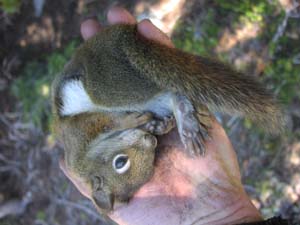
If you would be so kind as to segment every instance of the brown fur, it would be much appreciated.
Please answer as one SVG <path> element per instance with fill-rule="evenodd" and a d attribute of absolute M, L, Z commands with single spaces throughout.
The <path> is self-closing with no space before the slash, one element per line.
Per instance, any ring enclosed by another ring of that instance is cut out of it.
<path fill-rule="evenodd" d="M 195 125 L 192 117 L 187 117 L 196 110 L 198 121 L 195 131 L 203 139 L 210 123 L 210 114 L 207 109 L 239 114 L 249 117 L 268 130 L 275 133 L 283 129 L 284 119 L 279 105 L 272 95 L 258 82 L 252 77 L 243 75 L 230 67 L 215 60 L 189 54 L 146 39 L 137 33 L 136 25 L 115 25 L 104 30 L 83 44 L 77 51 L 70 62 L 65 66 L 64 71 L 53 81 L 53 112 L 55 116 L 58 135 L 64 143 L 67 166 L 81 177 L 93 188 L 94 200 L 101 208 L 112 208 L 113 199 L 124 200 L 133 194 L 136 189 L 150 179 L 153 169 L 154 151 L 155 145 L 153 136 L 146 132 L 136 128 L 151 121 L 151 117 L 143 111 L 143 106 L 148 102 L 163 93 L 174 93 L 174 98 L 178 103 L 172 111 L 179 111 L 178 115 L 186 113 L 185 118 L 191 119 L 192 124 L 188 129 Z M 69 116 L 61 116 L 60 111 L 63 104 L 60 94 L 61 89 L 66 82 L 71 79 L 80 80 L 93 103 L 100 107 L 96 112 L 86 112 L 79 115 Z M 128 154 L 132 162 L 132 167 L 129 172 L 122 175 L 116 174 L 111 167 L 112 156 L 121 152 Z M 197 138 L 190 146 L 197 144 L 202 145 Z"/>
<path fill-rule="evenodd" d="M 152 117 L 148 114 L 141 115 L 137 113 L 125 114 L 109 113 L 85 113 L 76 116 L 61 118 L 55 122 L 55 128 L 57 135 L 64 143 L 65 155 L 65 161 L 68 169 L 81 178 L 93 191 L 93 198 L 95 202 L 101 209 L 108 210 L 112 209 L 115 200 L 121 201 L 125 201 L 143 184 L 152 177 L 153 169 L 153 165 L 156 142 L 155 137 L 139 129 L 129 129 L 132 125 L 135 127 L 145 123 Z M 131 163 L 131 168 L 124 174 L 117 174 L 112 167 L 112 157 L 121 153 L 128 155 Z M 94 141 L 97 145 L 91 145 Z"/>

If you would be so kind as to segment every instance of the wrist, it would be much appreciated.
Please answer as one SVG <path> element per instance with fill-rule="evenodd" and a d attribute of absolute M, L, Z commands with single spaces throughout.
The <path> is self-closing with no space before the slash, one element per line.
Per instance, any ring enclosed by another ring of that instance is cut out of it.
<path fill-rule="evenodd" d="M 200 190 L 201 193 L 194 199 L 190 198 L 184 205 L 190 205 L 189 210 L 186 211 L 184 217 L 186 219 L 179 224 L 208 224 L 212 225 L 231 224 L 236 224 L 254 222 L 260 221 L 263 219 L 259 211 L 255 207 L 252 203 L 248 196 L 243 189 L 238 190 L 228 189 L 223 186 L 215 186 L 210 183 L 208 187 L 210 189 L 206 189 L 206 184 L 202 184 Z"/>
<path fill-rule="evenodd" d="M 263 220 L 263 219 L 260 213 L 251 202 L 247 195 L 237 198 L 236 197 L 235 201 L 226 207 L 225 208 L 216 210 L 207 216 L 206 220 L 200 220 L 199 223 L 194 223 L 197 224 L 209 224 L 213 225 L 230 224 L 237 224 L 255 222 Z"/>
<path fill-rule="evenodd" d="M 195 198 L 186 196 L 175 196 L 163 194 L 158 195 L 158 189 L 156 185 L 151 184 L 143 190 L 131 201 L 129 205 L 118 206 L 115 212 L 109 216 L 119 224 L 170 224 L 174 225 L 185 224 L 208 224 L 212 225 L 231 224 L 237 224 L 261 221 L 262 218 L 259 212 L 251 202 L 246 194 L 240 193 L 232 193 L 228 196 L 228 190 L 213 190 Z M 159 191 L 165 192 L 161 188 Z"/>

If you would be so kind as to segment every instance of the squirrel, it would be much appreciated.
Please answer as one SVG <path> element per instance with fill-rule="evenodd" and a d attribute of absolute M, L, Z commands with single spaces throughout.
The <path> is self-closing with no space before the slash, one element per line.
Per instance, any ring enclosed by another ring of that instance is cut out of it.
<path fill-rule="evenodd" d="M 247 116 L 271 133 L 281 132 L 284 124 L 284 118 L 279 104 L 271 93 L 260 83 L 252 77 L 241 74 L 222 62 L 204 57 L 190 54 L 147 39 L 138 33 L 136 25 L 120 24 L 106 28 L 80 46 L 61 74 L 57 76 L 52 85 L 52 102 L 58 133 L 65 145 L 65 154 L 67 165 L 73 170 L 86 179 L 93 189 L 93 199 L 100 208 L 112 209 L 113 198 L 123 201 L 151 177 L 156 144 L 155 135 L 159 135 L 169 132 L 176 124 L 180 138 L 187 152 L 191 155 L 205 155 L 204 141 L 209 137 L 209 132 L 211 125 L 211 111 L 219 111 Z M 130 158 L 131 165 L 127 165 Z"/>
<path fill-rule="evenodd" d="M 127 202 L 138 189 L 152 177 L 154 170 L 155 150 L 157 143 L 157 138 L 152 134 L 159 135 L 167 133 L 175 126 L 175 121 L 172 116 L 163 118 L 163 120 L 153 119 L 152 113 L 124 112 L 113 112 L 109 113 L 105 112 L 89 112 L 71 116 L 63 116 L 55 115 L 52 128 L 55 133 L 62 141 L 64 145 L 64 158 L 67 168 L 92 190 L 92 200 L 101 214 L 106 218 L 106 212 L 112 211 L 115 201 Z M 57 107 L 53 105 L 54 111 Z M 58 87 L 53 85 L 54 89 Z"/>
<path fill-rule="evenodd" d="M 54 128 L 56 133 L 64 143 L 65 161 L 67 167 L 71 172 L 76 174 L 83 182 L 89 186 L 92 191 L 92 199 L 101 212 L 113 209 L 115 200 L 122 201 L 127 201 L 139 187 L 151 178 L 154 171 L 154 162 L 155 150 L 157 143 L 156 137 L 148 132 L 136 128 L 150 121 L 153 128 L 154 121 L 150 113 L 104 113 L 98 112 L 96 113 L 85 113 L 68 117 L 56 118 L 55 126 Z M 166 124 L 156 123 L 157 133 L 163 132 L 167 133 L 175 125 L 170 118 Z"/>

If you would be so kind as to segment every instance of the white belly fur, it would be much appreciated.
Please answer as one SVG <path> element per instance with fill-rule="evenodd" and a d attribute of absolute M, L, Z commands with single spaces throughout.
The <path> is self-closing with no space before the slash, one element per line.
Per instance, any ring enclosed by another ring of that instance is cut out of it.
<path fill-rule="evenodd" d="M 173 92 L 168 92 L 162 93 L 147 102 L 143 105 L 133 105 L 126 107 L 116 107 L 112 109 L 100 106 L 94 104 L 89 96 L 85 90 L 83 84 L 80 80 L 70 80 L 63 86 L 61 91 L 62 103 L 62 107 L 60 111 L 61 116 L 72 116 L 83 113 L 87 112 L 106 111 L 116 111 L 120 112 L 125 111 L 131 111 L 150 112 L 154 113 L 157 117 L 164 117 L 169 115 L 173 113 L 173 102 L 172 100 L 174 96 Z"/>
<path fill-rule="evenodd" d="M 62 88 L 61 92 L 62 102 L 63 103 L 60 112 L 62 116 L 70 116 L 80 114 L 86 112 L 91 112 L 96 111 L 97 107 L 91 100 L 89 96 L 85 90 L 81 81 L 79 80 L 71 80 L 66 83 Z"/>

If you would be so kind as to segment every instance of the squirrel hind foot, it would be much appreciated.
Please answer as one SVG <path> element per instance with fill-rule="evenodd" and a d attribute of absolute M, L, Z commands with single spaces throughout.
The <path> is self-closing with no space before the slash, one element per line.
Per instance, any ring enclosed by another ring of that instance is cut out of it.
<path fill-rule="evenodd" d="M 176 95 L 174 102 L 174 112 L 177 124 L 178 130 L 181 140 L 184 145 L 187 152 L 192 156 L 205 156 L 205 142 L 209 137 L 209 129 L 211 120 L 209 114 L 203 114 L 195 111 L 195 110 L 189 99 L 184 96 L 180 95 Z"/>

